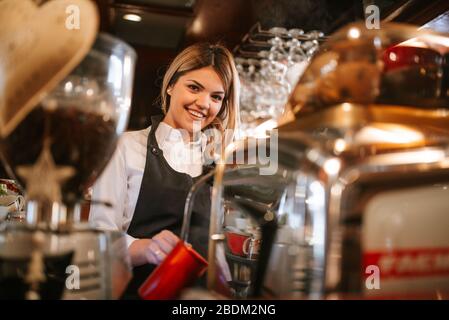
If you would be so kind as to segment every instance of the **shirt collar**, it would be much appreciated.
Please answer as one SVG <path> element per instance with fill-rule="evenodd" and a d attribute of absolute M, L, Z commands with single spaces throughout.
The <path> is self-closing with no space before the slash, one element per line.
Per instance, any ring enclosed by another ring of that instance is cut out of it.
<path fill-rule="evenodd" d="M 195 141 L 188 140 L 187 136 L 183 137 L 182 131 L 178 129 L 172 127 L 166 123 L 161 121 L 156 131 L 158 139 L 156 139 L 162 143 L 171 143 L 183 141 L 185 146 L 194 148 L 197 147 L 202 147 L 207 138 L 203 132 Z"/>
<path fill-rule="evenodd" d="M 162 139 L 162 141 L 177 142 L 178 142 L 183 139 L 183 137 L 180 130 L 178 130 L 172 127 L 166 123 L 164 122 L 160 122 L 157 131 L 159 131 L 160 136 Z"/>

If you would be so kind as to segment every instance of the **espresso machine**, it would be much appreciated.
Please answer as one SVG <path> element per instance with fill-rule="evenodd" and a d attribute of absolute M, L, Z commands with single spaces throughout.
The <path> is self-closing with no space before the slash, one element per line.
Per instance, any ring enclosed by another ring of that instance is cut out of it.
<path fill-rule="evenodd" d="M 12 178 L 20 183 L 26 197 L 25 221 L 7 221 L 0 224 L 0 299 L 115 299 L 120 297 L 131 277 L 131 268 L 124 233 L 116 231 L 99 231 L 79 219 L 85 191 L 101 173 L 114 151 L 119 137 L 126 128 L 129 112 L 136 55 L 134 50 L 124 42 L 109 35 L 97 32 L 99 19 L 95 4 L 88 0 L 52 0 L 39 7 L 30 0 L 21 1 L 5 0 L 0 3 L 0 66 L 3 77 L 0 83 L 0 145 L 2 158 Z M 67 20 L 67 8 L 79 8 L 80 16 Z M 109 205 L 98 200 L 98 205 Z"/>
<path fill-rule="evenodd" d="M 449 157 L 449 37 L 411 26 L 386 24 L 379 29 L 367 30 L 364 24 L 351 24 L 333 34 L 322 46 L 293 90 L 286 107 L 295 114 L 295 120 L 267 133 L 266 138 L 243 140 L 231 146 L 221 164 L 217 166 L 213 192 L 209 249 L 208 289 L 213 293 L 232 298 L 314 299 L 377 298 L 407 298 L 443 299 L 449 297 Z M 257 254 L 250 255 L 248 242 L 256 244 Z M 236 234 L 245 238 L 239 244 Z"/>

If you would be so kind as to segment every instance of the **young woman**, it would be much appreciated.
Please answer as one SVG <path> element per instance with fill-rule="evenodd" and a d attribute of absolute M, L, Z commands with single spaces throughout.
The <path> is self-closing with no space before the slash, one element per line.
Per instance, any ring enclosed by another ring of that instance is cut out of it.
<path fill-rule="evenodd" d="M 223 133 L 222 138 L 230 136 L 224 134 L 225 129 L 235 130 L 237 126 L 238 112 L 238 77 L 231 53 L 223 46 L 204 43 L 188 47 L 177 56 L 169 67 L 164 77 L 161 90 L 161 102 L 164 115 L 153 117 L 151 126 L 143 130 L 125 133 L 119 142 L 116 152 L 102 175 L 94 186 L 92 198 L 108 201 L 113 204 L 113 209 L 106 209 L 99 206 L 91 206 L 90 221 L 99 228 L 110 230 L 121 230 L 126 231 L 129 252 L 134 269 L 134 278 L 127 291 L 130 297 L 136 293 L 138 287 L 173 248 L 179 239 L 186 197 L 194 181 L 204 173 L 203 167 L 204 161 L 203 152 L 210 138 L 203 134 L 213 128 Z M 200 253 L 206 254 L 207 239 L 210 204 L 210 188 L 202 188 L 196 198 L 192 219 L 191 233 L 193 237 L 189 240 Z M 196 133 L 196 128 L 201 129 L 200 134 Z"/>

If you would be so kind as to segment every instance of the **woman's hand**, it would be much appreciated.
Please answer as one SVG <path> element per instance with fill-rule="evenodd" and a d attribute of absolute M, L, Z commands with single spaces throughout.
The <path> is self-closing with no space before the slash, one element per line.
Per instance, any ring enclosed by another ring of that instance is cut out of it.
<path fill-rule="evenodd" d="M 152 238 L 150 239 L 140 239 L 135 241 L 130 245 L 129 250 L 133 266 L 137 266 L 148 263 L 157 265 L 161 263 L 171 251 L 175 246 L 180 239 L 174 234 L 168 230 L 163 230 Z"/>
<path fill-rule="evenodd" d="M 145 249 L 145 254 L 147 258 L 148 263 L 158 264 L 162 262 L 175 246 L 180 239 L 174 234 L 168 230 L 163 230 L 152 238 L 146 250 Z"/>

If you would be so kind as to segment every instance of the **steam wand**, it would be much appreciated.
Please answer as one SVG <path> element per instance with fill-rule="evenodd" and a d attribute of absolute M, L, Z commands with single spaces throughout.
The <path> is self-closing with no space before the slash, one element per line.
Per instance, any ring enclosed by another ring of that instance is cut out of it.
<path fill-rule="evenodd" d="M 201 188 L 210 178 L 214 176 L 216 170 L 212 170 L 204 175 L 198 180 L 193 184 L 187 196 L 185 205 L 184 210 L 184 214 L 182 227 L 181 232 L 181 238 L 184 242 L 188 243 L 188 237 L 190 228 L 190 224 L 194 201 L 193 200 L 198 192 Z"/>

